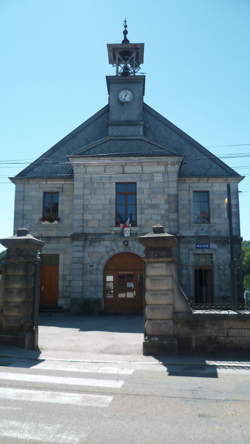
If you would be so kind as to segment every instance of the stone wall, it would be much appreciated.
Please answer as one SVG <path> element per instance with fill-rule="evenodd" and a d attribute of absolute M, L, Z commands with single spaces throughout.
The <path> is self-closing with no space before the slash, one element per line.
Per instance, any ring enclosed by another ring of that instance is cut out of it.
<path fill-rule="evenodd" d="M 19 226 L 25 226 L 38 238 L 46 236 L 52 237 L 57 236 L 70 236 L 73 228 L 72 222 L 73 206 L 73 189 L 74 185 L 72 179 L 30 179 L 21 180 L 15 179 L 16 186 L 15 203 L 14 232 L 16 232 Z M 43 192 L 59 192 L 59 213 L 60 223 L 44 223 L 40 221 L 43 210 Z"/>
<path fill-rule="evenodd" d="M 227 196 L 227 183 L 231 183 L 232 212 L 233 230 L 234 236 L 240 236 L 240 230 L 238 213 L 239 209 L 237 180 L 227 178 L 226 180 L 222 178 L 179 178 L 178 185 L 178 193 L 179 199 L 178 203 L 179 219 L 179 234 L 182 236 L 209 236 L 210 238 L 223 237 L 228 237 L 229 233 L 229 227 L 228 220 L 224 204 L 224 201 Z M 193 222 L 193 191 L 209 191 L 210 203 L 210 224 L 198 224 Z"/>
<path fill-rule="evenodd" d="M 196 312 L 184 316 L 176 317 L 175 322 L 175 333 L 178 343 L 178 348 L 180 352 L 191 351 L 197 352 L 238 351 L 249 351 L 250 347 L 250 312 L 243 312 L 239 313 L 233 312 Z"/>
<path fill-rule="evenodd" d="M 163 222 L 173 232 L 177 232 L 178 228 L 177 207 L 177 179 L 180 162 L 179 158 L 159 158 L 149 159 L 135 158 L 128 160 L 124 158 L 119 158 L 111 159 L 101 158 L 95 163 L 92 158 L 79 158 L 75 157 L 71 159 L 74 170 L 74 178 L 75 182 L 74 191 L 74 232 L 85 232 L 89 233 L 112 232 L 115 228 L 115 182 L 137 182 L 137 223 L 139 231 L 147 232 L 151 228 L 153 224 Z"/>
<path fill-rule="evenodd" d="M 189 298 L 194 294 L 194 282 L 192 277 L 195 264 L 195 255 L 199 254 L 212 255 L 214 292 L 214 303 L 224 303 L 230 297 L 231 291 L 231 279 L 229 233 L 229 223 L 224 203 L 224 201 L 227 196 L 227 183 L 231 182 L 232 206 L 233 239 L 234 251 L 234 264 L 236 280 L 240 280 L 236 270 L 240 262 L 240 248 L 241 242 L 239 220 L 239 210 L 237 181 L 230 179 L 226 181 L 222 178 L 180 178 L 178 185 L 179 237 L 178 266 L 180 282 Z M 193 191 L 209 191 L 210 201 L 210 224 L 197 224 L 193 222 Z M 197 249 L 197 243 L 208 243 L 209 247 L 201 250 Z"/>
<path fill-rule="evenodd" d="M 179 277 L 181 284 L 184 289 L 187 296 L 191 298 L 194 293 L 194 287 L 193 270 L 197 265 L 196 261 L 197 255 L 211 255 L 213 271 L 214 295 L 214 302 L 218 304 L 227 302 L 231 292 L 231 281 L 230 276 L 231 272 L 230 263 L 230 248 L 228 240 L 229 239 L 216 237 L 210 241 L 210 248 L 200 250 L 196 248 L 196 242 L 206 242 L 206 239 L 201 239 L 198 237 L 193 237 L 183 237 L 179 238 L 179 252 L 178 263 Z M 235 249 L 239 250 L 240 238 L 235 243 Z M 239 262 L 239 253 L 237 259 Z"/>

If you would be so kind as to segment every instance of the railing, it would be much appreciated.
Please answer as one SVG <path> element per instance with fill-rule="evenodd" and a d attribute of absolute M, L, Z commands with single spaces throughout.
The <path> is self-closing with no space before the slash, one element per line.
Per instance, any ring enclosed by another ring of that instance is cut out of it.
<path fill-rule="evenodd" d="M 235 311 L 250 310 L 250 306 L 249 302 L 248 305 L 242 298 L 242 300 L 234 302 L 235 301 L 219 301 L 213 302 L 199 302 L 192 300 L 190 300 L 190 305 L 193 310 L 203 310 L 207 311 L 211 310 L 226 311 Z"/>

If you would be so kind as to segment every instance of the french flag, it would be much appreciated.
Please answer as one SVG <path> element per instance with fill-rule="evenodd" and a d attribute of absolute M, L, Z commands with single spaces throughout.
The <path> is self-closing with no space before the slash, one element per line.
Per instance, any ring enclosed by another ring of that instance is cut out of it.
<path fill-rule="evenodd" d="M 124 234 L 124 229 L 129 227 L 131 221 L 131 217 L 129 216 L 128 215 L 126 222 L 123 224 L 121 224 L 121 228 L 120 235 L 123 236 Z"/>
<path fill-rule="evenodd" d="M 124 225 L 123 224 L 123 228 L 125 228 L 129 227 L 130 223 L 131 220 L 129 219 L 131 219 L 129 215 Z"/>

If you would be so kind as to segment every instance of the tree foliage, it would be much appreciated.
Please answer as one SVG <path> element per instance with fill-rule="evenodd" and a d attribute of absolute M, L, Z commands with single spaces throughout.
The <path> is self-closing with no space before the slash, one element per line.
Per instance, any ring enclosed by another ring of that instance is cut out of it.
<path fill-rule="evenodd" d="M 243 241 L 242 244 L 242 262 L 243 280 L 243 284 L 245 289 L 250 289 L 250 241 Z"/>

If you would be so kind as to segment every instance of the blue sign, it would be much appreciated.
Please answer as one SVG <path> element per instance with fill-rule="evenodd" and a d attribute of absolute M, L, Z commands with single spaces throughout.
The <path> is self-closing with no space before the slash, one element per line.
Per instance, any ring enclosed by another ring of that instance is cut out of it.
<path fill-rule="evenodd" d="M 199 242 L 201 243 L 196 243 L 196 248 L 199 249 L 209 249 L 210 247 L 210 243 L 205 243 Z"/>

